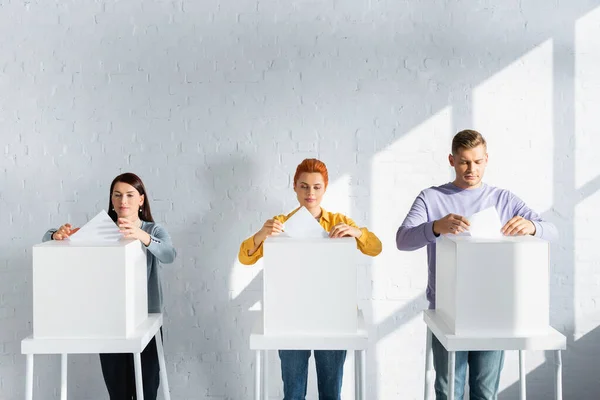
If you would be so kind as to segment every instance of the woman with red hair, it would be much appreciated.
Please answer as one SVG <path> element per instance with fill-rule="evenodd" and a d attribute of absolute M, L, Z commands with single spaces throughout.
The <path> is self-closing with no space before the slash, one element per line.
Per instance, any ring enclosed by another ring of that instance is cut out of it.
<path fill-rule="evenodd" d="M 320 204 L 328 184 L 328 172 L 324 163 L 316 159 L 306 159 L 298 165 L 294 178 L 294 189 L 300 206 L 288 215 L 279 215 L 266 221 L 261 229 L 251 237 L 245 240 L 241 245 L 238 257 L 242 264 L 251 265 L 257 262 L 263 255 L 263 243 L 267 237 L 277 235 L 283 232 L 283 224 L 303 205 L 329 234 L 330 238 L 352 237 L 356 239 L 358 249 L 363 253 L 370 256 L 376 256 L 381 252 L 382 246 L 380 240 L 366 228 L 359 228 L 353 220 L 342 214 L 329 212 L 321 208 Z M 319 400 L 339 400 L 341 394 L 343 367 L 346 355 L 346 350 L 314 350 L 319 396 Z M 308 367 L 308 361 L 311 354 L 311 350 L 280 350 L 279 355 L 281 362 L 282 378 L 284 386 L 284 400 L 304 400 L 306 395 Z"/>

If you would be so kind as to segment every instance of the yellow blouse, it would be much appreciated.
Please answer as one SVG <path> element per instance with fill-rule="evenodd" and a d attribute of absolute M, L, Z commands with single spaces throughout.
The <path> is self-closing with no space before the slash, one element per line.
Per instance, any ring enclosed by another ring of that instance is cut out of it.
<path fill-rule="evenodd" d="M 381 242 L 374 233 L 370 232 L 366 227 L 358 228 L 362 231 L 362 235 L 356 239 L 358 249 L 363 253 L 370 256 L 377 256 L 382 250 L 382 246 Z M 254 249 L 254 236 L 252 236 L 242 242 L 238 256 L 239 260 L 242 264 L 249 265 L 255 264 L 263 255 L 263 244 L 260 245 L 256 252 L 249 256 L 249 252 Z M 343 223 L 353 227 L 358 227 L 353 220 L 340 213 L 331 213 L 321 209 L 322 213 L 318 223 L 329 233 L 336 224 Z M 278 215 L 273 218 L 284 224 L 299 208 L 298 208 L 287 215 Z"/>

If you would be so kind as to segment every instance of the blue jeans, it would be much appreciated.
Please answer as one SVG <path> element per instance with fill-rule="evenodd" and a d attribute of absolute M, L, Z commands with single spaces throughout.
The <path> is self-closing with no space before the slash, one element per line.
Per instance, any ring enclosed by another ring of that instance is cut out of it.
<path fill-rule="evenodd" d="M 504 360 L 504 351 L 460 351 L 455 353 L 455 400 L 463 400 L 467 368 L 469 365 L 469 376 L 470 400 L 497 400 L 500 376 Z M 432 346 L 434 367 L 436 371 L 435 389 L 436 395 L 436 400 L 447 400 L 448 396 L 448 381 L 447 377 L 448 365 L 448 353 L 435 336 L 436 335 L 432 335 Z"/>
<path fill-rule="evenodd" d="M 343 367 L 346 355 L 346 350 L 314 350 L 315 362 L 316 366 L 319 400 L 340 400 L 343 374 Z M 311 350 L 280 350 L 279 355 L 281 362 L 282 377 L 284 388 L 284 400 L 305 400 L 307 388 L 308 362 L 311 354 Z"/>

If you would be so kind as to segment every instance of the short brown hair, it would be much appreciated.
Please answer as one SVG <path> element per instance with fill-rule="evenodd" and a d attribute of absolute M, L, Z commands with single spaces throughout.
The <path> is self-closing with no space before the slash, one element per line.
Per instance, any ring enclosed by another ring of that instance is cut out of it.
<path fill-rule="evenodd" d="M 452 141 L 452 154 L 456 154 L 459 149 L 471 149 L 476 147 L 482 144 L 487 150 L 487 145 L 486 141 L 482 135 L 478 132 L 474 130 L 462 130 L 455 135 Z"/>

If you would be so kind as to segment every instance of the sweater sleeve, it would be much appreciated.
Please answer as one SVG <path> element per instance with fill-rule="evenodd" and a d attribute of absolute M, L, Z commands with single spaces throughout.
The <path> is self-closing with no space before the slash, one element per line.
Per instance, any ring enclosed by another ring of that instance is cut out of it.
<path fill-rule="evenodd" d="M 52 235 L 58 230 L 56 229 L 50 229 L 43 235 L 42 242 L 46 242 L 52 240 Z"/>
<path fill-rule="evenodd" d="M 421 192 L 414 201 L 409 212 L 401 225 L 397 231 L 396 238 L 397 249 L 405 251 L 413 251 L 436 241 L 436 237 L 433 231 L 433 221 L 429 221 L 425 199 L 423 192 Z"/>
<path fill-rule="evenodd" d="M 177 254 L 175 248 L 173 247 L 171 238 L 166 229 L 159 225 L 155 225 L 150 236 L 150 244 L 147 246 L 147 250 L 155 256 L 161 263 L 166 264 L 172 263 L 175 259 Z"/>
<path fill-rule="evenodd" d="M 511 193 L 511 202 L 512 212 L 514 216 L 520 216 L 530 221 L 535 225 L 536 231 L 534 236 L 550 242 L 555 242 L 558 238 L 558 230 L 554 224 L 541 218 L 541 216 L 527 206 L 525 202 L 515 195 Z"/>

